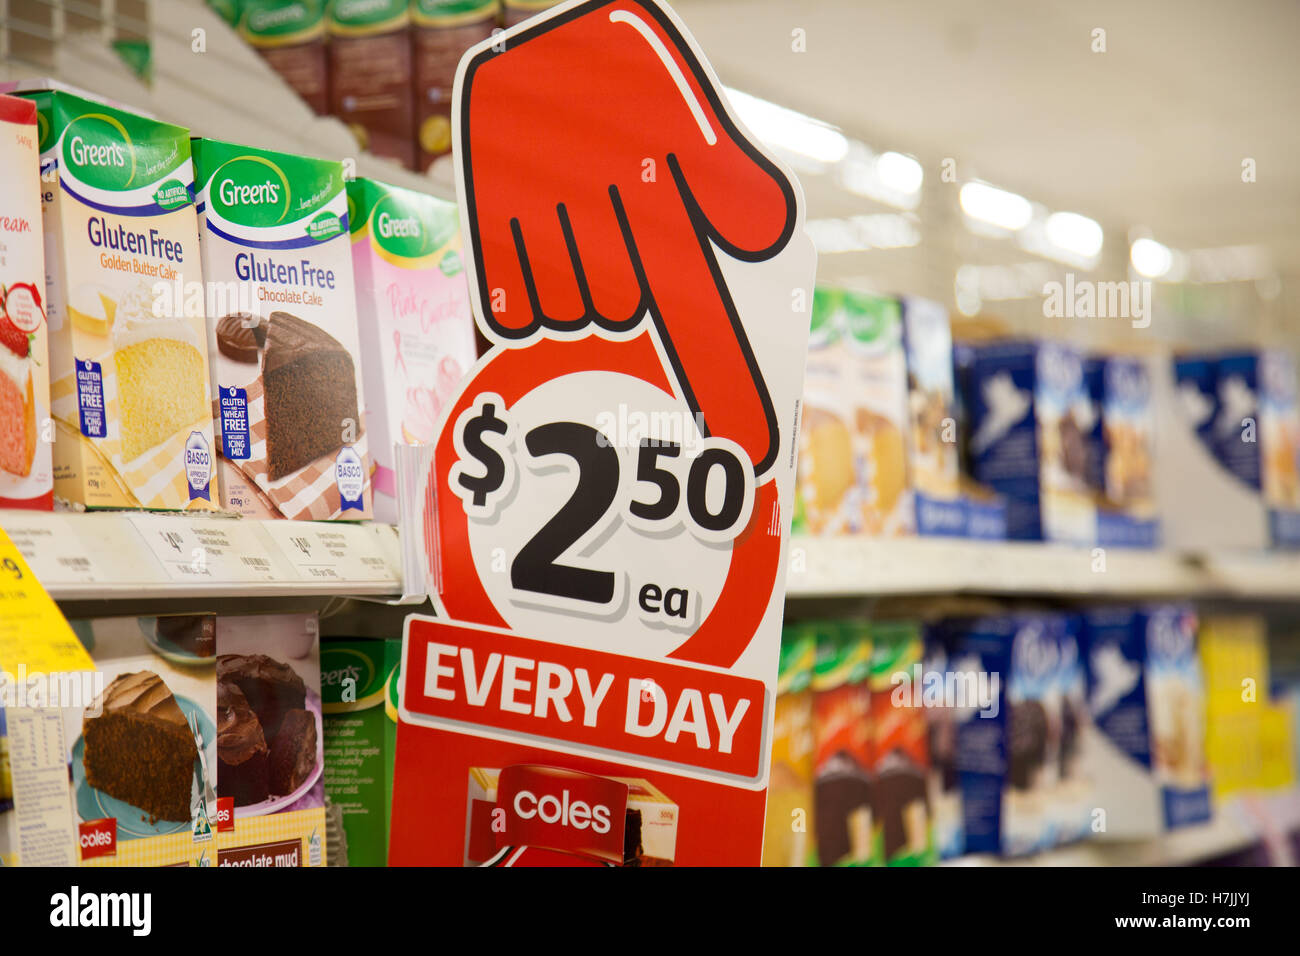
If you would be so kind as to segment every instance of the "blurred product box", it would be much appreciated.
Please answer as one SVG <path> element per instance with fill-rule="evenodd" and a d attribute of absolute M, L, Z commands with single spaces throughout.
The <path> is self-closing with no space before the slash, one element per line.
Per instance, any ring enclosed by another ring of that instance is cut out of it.
<path fill-rule="evenodd" d="M 873 737 L 870 722 L 870 693 L 868 685 L 871 657 L 871 640 L 867 623 L 827 621 L 816 623 L 816 659 L 813 676 L 815 757 L 814 808 L 818 862 L 824 866 L 867 866 L 881 863 L 873 819 L 870 769 L 873 764 Z"/>
<path fill-rule="evenodd" d="M 1161 366 L 1154 381 L 1157 402 L 1164 410 L 1159 432 L 1162 451 L 1157 459 L 1158 498 L 1168 544 L 1185 548 L 1254 547 L 1300 548 L 1300 407 L 1297 403 L 1296 371 L 1291 355 L 1275 350 L 1244 351 L 1213 355 L 1176 356 L 1171 367 Z"/>
<path fill-rule="evenodd" d="M 903 348 L 901 311 L 898 300 L 821 287 L 815 293 L 800 442 L 795 531 L 816 534 L 864 533 L 875 536 L 909 535 L 914 529 L 912 498 L 908 487 L 904 435 L 908 427 L 907 365 Z"/>
<path fill-rule="evenodd" d="M 777 690 L 774 708 L 771 767 L 768 790 L 763 856 L 763 866 L 804 866 L 815 862 L 813 838 L 815 822 L 813 816 L 814 728 L 812 678 L 816 652 L 816 634 L 810 627 L 794 623 L 784 628 L 781 645 Z"/>
<path fill-rule="evenodd" d="M 964 515 L 964 535 L 969 538 L 983 540 L 1004 540 L 1007 536 L 1007 498 L 991 488 L 976 481 L 973 475 L 970 441 L 972 432 L 970 404 L 967 399 L 975 355 L 974 344 L 953 339 L 954 407 L 958 436 L 959 492 Z"/>
<path fill-rule="evenodd" d="M 1086 754 L 1087 768 L 1098 788 L 1097 807 L 1105 813 L 1095 837 L 1116 840 L 1148 838 L 1174 828 L 1210 820 L 1211 810 L 1206 754 L 1206 699 L 1197 644 L 1197 618 L 1189 606 L 1160 605 L 1140 608 L 1108 607 L 1088 610 L 1082 632 L 1091 708 L 1098 732 L 1091 736 Z"/>
<path fill-rule="evenodd" d="M 1097 796 L 1085 757 L 1086 742 L 1096 733 L 1088 703 L 1087 676 L 1081 652 L 1082 615 L 1065 614 L 1060 616 L 1061 628 L 1058 674 L 1061 714 L 1061 725 L 1057 789 L 1048 811 L 1051 821 L 1052 840 L 1056 844 L 1067 844 L 1086 838 L 1091 832 Z"/>
<path fill-rule="evenodd" d="M 236 14 L 239 33 L 301 98 L 319 116 L 327 113 L 330 103 L 326 46 L 326 0 L 242 0 L 242 10 Z"/>
<path fill-rule="evenodd" d="M 1072 348 L 1059 344 L 1014 340 L 974 345 L 964 395 L 970 421 L 969 447 L 971 472 L 976 481 L 1007 497 L 1007 538 L 1022 540 L 1046 540 L 1090 545 L 1096 539 L 1096 508 L 1087 483 L 1088 457 L 1086 434 L 1093 430 L 1095 413 L 1084 382 L 1082 355 Z"/>
<path fill-rule="evenodd" d="M 409 0 L 335 0 L 327 5 L 326 18 L 330 113 L 345 122 L 362 148 L 377 156 L 390 157 L 411 170 L 416 167 L 416 138 Z"/>
<path fill-rule="evenodd" d="M 1054 845 L 1052 802 L 1057 793 L 1060 771 L 1062 713 L 1060 667 L 1063 620 L 1060 615 L 1014 614 L 971 619 L 961 624 L 955 643 L 958 658 L 969 658 L 961 668 L 987 676 L 991 706 L 959 726 L 957 758 L 962 794 L 966 852 L 1022 856 Z"/>
<path fill-rule="evenodd" d="M 348 866 L 384 866 L 387 862 L 397 726 L 396 692 L 401 655 L 401 639 L 330 638 L 321 641 L 321 684 L 324 742 L 324 782 L 326 795 L 342 811 L 347 847 Z"/>
<path fill-rule="evenodd" d="M 1154 494 L 1154 459 L 1153 436 L 1154 422 L 1150 378 L 1145 362 L 1137 357 L 1113 356 L 1087 358 L 1084 365 L 1084 376 L 1094 411 L 1092 429 L 1085 435 L 1088 446 L 1088 482 L 1097 498 L 1096 543 L 1104 547 L 1156 548 L 1160 531 Z"/>
<path fill-rule="evenodd" d="M 907 371 L 908 407 L 907 449 L 910 481 L 915 503 L 915 528 L 918 535 L 965 536 L 967 528 L 966 510 L 961 500 L 954 388 L 953 346 L 947 311 L 936 302 L 905 296 L 901 301 Z"/>
<path fill-rule="evenodd" d="M 490 37 L 497 26 L 497 17 L 500 10 L 500 0 L 412 0 L 410 11 L 412 22 L 412 64 L 416 133 L 417 168 L 424 171 L 438 157 L 450 152 L 452 143 L 451 104 L 455 74 L 461 57 L 472 46 Z"/>
<path fill-rule="evenodd" d="M 871 793 L 874 844 L 879 846 L 878 858 L 888 866 L 932 865 L 936 856 L 927 783 L 929 760 L 926 719 L 920 695 L 912 692 L 918 688 L 923 651 L 920 625 L 914 621 L 887 621 L 871 623 L 870 722 L 873 737 Z"/>
<path fill-rule="evenodd" d="M 927 774 L 927 789 L 936 853 L 939 859 L 955 858 L 965 852 L 961 792 L 957 766 L 957 742 L 960 725 L 973 718 L 978 710 L 973 699 L 951 700 L 944 695 L 926 704 L 928 765 Z M 949 650 L 955 630 L 950 620 L 938 620 L 925 625 L 923 670 L 929 679 L 942 679 L 945 686 L 960 686 L 955 679 L 960 661 Z"/>

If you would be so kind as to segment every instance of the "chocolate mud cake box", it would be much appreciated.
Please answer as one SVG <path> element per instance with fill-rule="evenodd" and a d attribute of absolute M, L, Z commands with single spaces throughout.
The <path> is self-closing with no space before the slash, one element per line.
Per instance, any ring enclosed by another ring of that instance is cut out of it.
<path fill-rule="evenodd" d="M 676 803 L 645 778 L 601 777 L 550 768 L 517 767 L 511 769 L 527 771 L 536 777 L 546 775 L 561 779 L 608 781 L 626 786 L 626 808 L 624 820 L 622 866 L 670 866 L 674 863 L 680 811 Z M 499 853 L 497 834 L 493 828 L 493 811 L 497 807 L 498 791 L 502 770 L 498 768 L 471 768 L 468 787 L 465 866 L 478 866 L 488 863 Z M 542 806 L 542 801 L 559 798 L 545 796 L 538 787 L 540 798 L 535 797 L 541 818 L 550 822 L 544 815 L 551 808 Z M 566 807 L 577 807 L 578 803 L 564 803 Z M 562 800 L 570 801 L 568 790 Z M 570 817 L 567 821 L 571 826 L 574 818 Z"/>
<path fill-rule="evenodd" d="M 46 238 L 46 313 L 48 322 L 50 395 L 54 427 L 54 495 L 90 507 L 139 507 L 168 510 L 206 510 L 214 507 L 212 414 L 204 299 L 186 292 L 202 289 L 188 130 L 34 83 L 25 96 L 34 100 L 40 116 L 43 214 Z"/>
<path fill-rule="evenodd" d="M 213 315 L 209 326 L 219 439 L 221 500 L 224 509 L 247 515 L 298 519 L 371 518 L 371 496 L 346 195 L 341 164 L 198 138 L 194 142 L 201 247 Z"/>

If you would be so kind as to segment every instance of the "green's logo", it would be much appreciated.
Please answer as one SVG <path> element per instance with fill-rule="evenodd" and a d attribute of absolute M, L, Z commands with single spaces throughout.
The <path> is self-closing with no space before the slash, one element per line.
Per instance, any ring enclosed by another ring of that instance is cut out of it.
<path fill-rule="evenodd" d="M 373 662 L 366 656 L 352 649 L 325 645 L 321 652 L 321 676 L 322 702 L 328 705 L 361 701 L 382 689 L 382 675 L 377 675 Z"/>
<path fill-rule="evenodd" d="M 377 245 L 392 256 L 408 259 L 414 259 L 431 254 L 452 238 L 457 227 L 455 208 L 448 206 L 445 216 L 441 211 L 432 213 L 420 203 L 405 201 L 399 194 L 387 193 L 380 197 L 371 211 L 371 226 Z"/>
<path fill-rule="evenodd" d="M 288 215 L 290 207 L 290 190 L 288 180 L 283 171 L 274 163 L 260 156 L 248 155 L 229 160 L 218 168 L 209 181 L 209 206 L 227 221 L 250 227 L 267 227 L 282 223 Z"/>
<path fill-rule="evenodd" d="M 83 182 L 92 187 L 108 190 L 126 190 L 135 185 L 137 162 L 135 148 L 127 131 L 118 119 L 104 114 L 93 113 L 80 116 L 67 125 L 63 135 L 62 162 Z"/>

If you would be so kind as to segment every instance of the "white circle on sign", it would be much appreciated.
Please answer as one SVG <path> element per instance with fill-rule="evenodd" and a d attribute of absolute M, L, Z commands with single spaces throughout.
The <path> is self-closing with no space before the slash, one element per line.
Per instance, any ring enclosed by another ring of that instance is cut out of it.
<path fill-rule="evenodd" d="M 679 444 L 683 449 L 674 466 L 682 477 L 682 513 L 685 509 L 685 477 L 690 457 L 700 450 L 703 439 L 687 405 L 639 378 L 606 371 L 584 371 L 558 377 L 532 390 L 507 410 L 514 428 L 515 484 L 492 517 L 468 520 L 469 541 L 477 573 L 491 601 L 516 633 L 635 656 L 659 656 L 672 650 L 709 615 L 726 581 L 732 554 L 731 543 L 709 543 L 692 533 L 685 520 L 673 519 L 653 529 L 628 521 L 628 504 L 634 494 L 642 502 L 655 502 L 659 496 L 654 484 L 636 481 L 641 439 Z M 577 462 L 564 453 L 534 457 L 527 451 L 527 436 L 536 428 L 558 422 L 578 423 L 599 431 L 620 462 L 616 499 L 589 529 L 560 524 L 567 546 L 553 563 L 614 575 L 614 597 L 608 604 L 595 604 L 514 587 L 514 566 L 522 550 L 574 498 L 584 499 Z"/>

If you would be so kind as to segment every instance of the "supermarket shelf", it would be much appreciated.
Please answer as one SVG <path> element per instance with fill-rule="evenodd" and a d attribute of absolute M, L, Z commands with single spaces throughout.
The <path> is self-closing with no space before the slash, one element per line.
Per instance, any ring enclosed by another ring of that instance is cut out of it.
<path fill-rule="evenodd" d="M 1289 600 L 1300 599 L 1300 554 L 1230 554 L 1215 556 L 1109 548 L 1104 550 L 1033 542 L 998 542 L 937 538 L 876 539 L 863 537 L 811 538 L 798 536 L 791 539 L 787 578 L 788 596 L 797 598 L 956 593 L 1152 597 L 1241 597 Z"/>
<path fill-rule="evenodd" d="M 1191 865 L 1238 851 L 1300 829 L 1300 790 L 1269 795 L 1235 798 L 1220 806 L 1211 822 L 1174 831 L 1151 840 L 1118 842 L 1088 841 L 1020 859 L 1001 859 L 993 856 L 971 855 L 944 862 L 945 866 L 1166 866 Z"/>
<path fill-rule="evenodd" d="M 396 530 L 390 525 L 251 520 L 221 515 L 0 511 L 0 527 L 9 535 L 49 594 L 59 601 L 130 599 L 299 597 L 340 595 L 391 596 L 402 594 L 401 554 Z"/>

